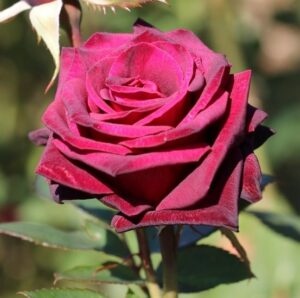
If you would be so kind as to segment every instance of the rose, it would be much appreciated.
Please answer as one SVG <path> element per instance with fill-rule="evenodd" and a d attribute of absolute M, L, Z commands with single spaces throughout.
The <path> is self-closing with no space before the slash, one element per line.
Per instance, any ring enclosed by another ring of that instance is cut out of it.
<path fill-rule="evenodd" d="M 261 198 L 260 182 L 261 171 L 253 150 L 264 142 L 271 133 L 269 129 L 259 124 L 267 117 L 265 113 L 247 104 L 251 72 L 247 71 L 230 75 L 230 66 L 224 56 L 211 51 L 191 31 L 177 30 L 164 33 L 138 22 L 132 34 L 96 33 L 80 48 L 64 48 L 62 52 L 60 77 L 56 97 L 44 114 L 43 121 L 50 134 L 45 151 L 37 168 L 37 173 L 47 178 L 56 201 L 85 198 L 98 198 L 101 202 L 118 210 L 112 222 L 118 232 L 142 226 L 176 224 L 201 224 L 228 227 L 236 230 L 238 223 L 238 205 L 241 198 L 249 202 L 255 202 Z M 31 134 L 31 138 L 38 142 L 46 139 L 45 130 Z"/>

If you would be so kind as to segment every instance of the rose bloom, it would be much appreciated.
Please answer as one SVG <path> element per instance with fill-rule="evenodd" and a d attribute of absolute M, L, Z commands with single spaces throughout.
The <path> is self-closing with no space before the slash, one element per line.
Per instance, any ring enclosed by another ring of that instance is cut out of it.
<path fill-rule="evenodd" d="M 150 225 L 187 224 L 201 224 L 238 229 L 238 207 L 240 200 L 255 202 L 261 198 L 261 171 L 253 150 L 262 144 L 273 132 L 260 124 L 267 117 L 264 112 L 247 104 L 251 74 L 250 70 L 230 75 L 230 65 L 224 56 L 214 52 L 201 42 L 192 32 L 181 29 L 164 33 L 139 21 L 131 34 L 96 33 L 79 48 L 66 48 L 62 49 L 60 78 L 55 98 L 43 116 L 43 122 L 48 129 L 31 133 L 31 139 L 40 144 L 47 141 L 45 151 L 35 172 L 47 178 L 54 198 L 59 202 L 70 199 L 97 198 L 101 202 L 119 211 L 113 218 L 112 225 L 119 232 Z"/>

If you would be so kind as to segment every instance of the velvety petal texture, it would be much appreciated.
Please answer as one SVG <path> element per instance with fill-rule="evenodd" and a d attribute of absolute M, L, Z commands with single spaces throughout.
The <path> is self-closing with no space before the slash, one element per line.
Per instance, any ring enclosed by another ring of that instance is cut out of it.
<path fill-rule="evenodd" d="M 96 33 L 79 48 L 64 48 L 61 57 L 61 72 L 55 98 L 43 115 L 44 129 L 31 133 L 30 138 L 35 144 L 46 146 L 36 172 L 47 178 L 54 199 L 60 203 L 64 200 L 96 198 L 102 203 L 119 211 L 111 223 L 120 232 L 151 225 L 186 224 L 199 224 L 228 227 L 236 230 L 238 226 L 238 210 L 239 200 L 243 199 L 251 203 L 258 201 L 261 197 L 260 183 L 261 171 L 256 157 L 253 151 L 272 135 L 272 131 L 261 124 L 267 116 L 264 112 L 249 105 L 248 96 L 252 71 L 230 74 L 230 65 L 224 56 L 211 50 L 190 31 L 182 29 L 164 33 L 142 22 L 136 22 L 133 33 L 123 34 Z"/>

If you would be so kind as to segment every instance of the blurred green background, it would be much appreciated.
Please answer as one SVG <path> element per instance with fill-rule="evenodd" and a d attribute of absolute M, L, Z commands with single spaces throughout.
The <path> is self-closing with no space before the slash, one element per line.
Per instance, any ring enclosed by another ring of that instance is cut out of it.
<path fill-rule="evenodd" d="M 109 11 L 106 15 L 84 7 L 83 32 L 85 38 L 97 31 L 131 31 L 131 26 L 139 16 L 162 30 L 169 30 L 181 27 L 194 31 L 212 48 L 227 55 L 235 71 L 251 68 L 254 74 L 251 95 L 251 102 L 269 113 L 267 124 L 274 128 L 278 133 L 258 152 L 264 172 L 276 176 L 277 183 L 268 187 L 264 195 L 264 200 L 251 208 L 257 210 L 271 210 L 286 214 L 300 214 L 300 135 L 300 2 L 295 0 L 169 0 L 169 6 L 158 3 L 146 5 L 131 12 L 120 10 L 115 14 Z M 0 24 L 0 222 L 15 220 L 37 221 L 51 224 L 58 227 L 71 228 L 80 226 L 80 216 L 68 205 L 61 206 L 40 198 L 34 189 L 35 180 L 34 169 L 42 150 L 35 147 L 26 139 L 28 132 L 40 126 L 40 116 L 47 105 L 53 98 L 55 88 L 45 95 L 44 90 L 51 77 L 54 66 L 50 55 L 44 45 L 37 46 L 37 39 L 28 21 L 28 16 L 25 12 L 8 24 Z M 241 215 L 239 238 L 248 251 L 257 279 L 228 286 L 222 286 L 201 294 L 182 296 L 187 297 L 225 298 L 229 297 L 258 298 L 300 298 L 300 244 L 276 235 L 249 215 Z M 17 297 L 16 292 L 51 286 L 53 272 L 70 268 L 76 265 L 96 264 L 99 259 L 98 253 L 60 252 L 35 246 L 18 240 L 2 236 L 0 240 L 0 297 L 5 298 Z M 217 234 L 204 241 L 215 243 L 234 252 L 229 243 Z M 14 1 L 1 0 L 0 9 L 11 5 Z M 62 31 L 63 44 L 67 45 L 66 37 Z"/>

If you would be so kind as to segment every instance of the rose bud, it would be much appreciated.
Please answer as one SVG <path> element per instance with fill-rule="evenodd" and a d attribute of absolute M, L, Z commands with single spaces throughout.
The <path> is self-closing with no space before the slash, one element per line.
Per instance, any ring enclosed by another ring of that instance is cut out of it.
<path fill-rule="evenodd" d="M 223 55 L 213 52 L 191 32 L 181 29 L 164 33 L 141 22 L 137 22 L 133 33 L 125 34 L 96 33 L 79 48 L 64 48 L 62 52 L 60 78 L 55 98 L 43 116 L 43 121 L 48 130 L 35 134 L 42 139 L 36 143 L 44 143 L 45 135 L 50 134 L 44 153 L 37 168 L 37 173 L 47 178 L 56 201 L 75 199 L 98 198 L 100 202 L 120 211 L 113 219 L 112 224 L 118 232 L 151 225 L 200 224 L 238 229 L 238 206 L 241 199 L 253 204 L 261 198 L 260 182 L 262 177 L 259 164 L 253 151 L 273 133 L 261 124 L 267 115 L 262 111 L 249 105 L 248 100 L 251 71 L 247 70 L 236 74 L 229 73 L 231 66 Z"/>

